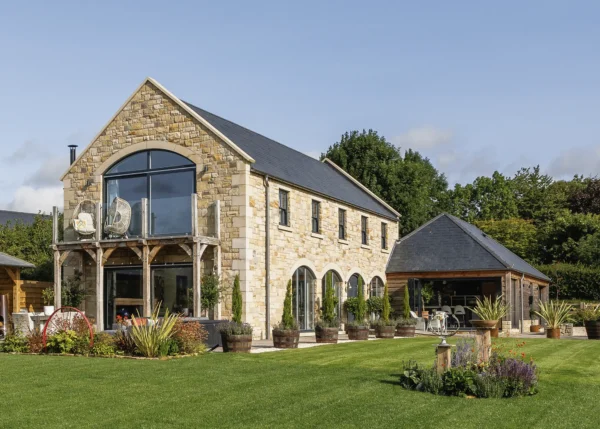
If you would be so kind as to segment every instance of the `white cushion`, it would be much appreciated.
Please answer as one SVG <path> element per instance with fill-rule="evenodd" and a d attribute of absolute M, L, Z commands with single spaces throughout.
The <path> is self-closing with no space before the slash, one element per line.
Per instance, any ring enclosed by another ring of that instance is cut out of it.
<path fill-rule="evenodd" d="M 77 219 L 73 221 L 74 229 L 80 233 L 91 233 L 95 232 L 94 224 L 93 219 L 90 213 L 79 213 Z"/>

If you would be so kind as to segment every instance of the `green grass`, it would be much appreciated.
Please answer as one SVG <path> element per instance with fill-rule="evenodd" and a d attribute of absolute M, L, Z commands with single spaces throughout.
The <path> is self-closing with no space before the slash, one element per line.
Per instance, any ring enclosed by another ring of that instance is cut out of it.
<path fill-rule="evenodd" d="M 147 428 L 186 427 L 330 427 L 441 428 L 560 428 L 598 427 L 596 407 L 600 400 L 600 342 L 538 339 L 528 341 L 523 350 L 534 357 L 541 369 L 539 393 L 532 397 L 499 400 L 444 397 L 404 390 L 396 384 L 403 360 L 414 358 L 423 363 L 433 363 L 435 338 L 418 338 L 389 341 L 371 341 L 255 355 L 209 354 L 204 356 L 166 361 L 150 361 L 72 357 L 0 355 L 0 428 L 56 427 Z"/>

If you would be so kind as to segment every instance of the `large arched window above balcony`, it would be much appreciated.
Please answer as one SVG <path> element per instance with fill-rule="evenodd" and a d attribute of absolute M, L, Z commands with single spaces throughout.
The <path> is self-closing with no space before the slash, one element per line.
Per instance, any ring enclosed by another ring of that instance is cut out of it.
<path fill-rule="evenodd" d="M 135 153 L 117 162 L 104 173 L 104 207 L 108 208 L 116 196 L 129 202 L 132 209 L 132 218 L 128 233 L 129 236 L 140 236 L 142 229 L 142 215 L 141 202 L 143 198 L 148 199 L 148 230 L 150 235 L 181 235 L 191 233 L 191 196 L 196 191 L 195 187 L 196 183 L 195 176 L 196 167 L 195 163 L 180 155 L 172 152 L 161 150 L 151 150 Z"/>

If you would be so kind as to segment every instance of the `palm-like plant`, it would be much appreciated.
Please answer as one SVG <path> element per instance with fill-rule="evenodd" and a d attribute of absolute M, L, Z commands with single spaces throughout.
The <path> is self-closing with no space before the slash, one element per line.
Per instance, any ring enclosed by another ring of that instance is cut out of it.
<path fill-rule="evenodd" d="M 507 315 L 508 311 L 508 305 L 503 302 L 502 295 L 499 295 L 494 302 L 490 297 L 485 296 L 482 302 L 478 297 L 476 300 L 476 306 L 473 308 L 469 308 L 472 312 L 478 316 L 482 320 L 498 320 L 502 318 Z"/>
<path fill-rule="evenodd" d="M 548 328 L 555 329 L 560 328 L 561 325 L 571 320 L 571 314 L 572 306 L 563 301 L 559 302 L 555 301 L 551 301 L 548 303 L 539 302 L 539 310 L 534 312 L 545 321 Z"/>
<path fill-rule="evenodd" d="M 144 324 L 136 322 L 136 318 L 132 314 L 132 325 L 131 336 L 137 348 L 143 356 L 150 357 L 155 357 L 159 356 L 161 347 L 170 339 L 173 333 L 173 329 L 178 319 L 177 314 L 169 314 L 168 308 L 165 312 L 163 319 L 159 321 L 159 311 L 161 303 L 158 303 L 155 308 L 150 319 L 152 323 Z"/>

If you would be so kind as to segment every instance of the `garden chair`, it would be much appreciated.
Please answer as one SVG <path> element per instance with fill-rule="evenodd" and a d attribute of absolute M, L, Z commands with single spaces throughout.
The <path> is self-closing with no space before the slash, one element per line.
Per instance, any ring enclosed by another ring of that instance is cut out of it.
<path fill-rule="evenodd" d="M 82 237 L 89 237 L 95 234 L 96 230 L 95 226 L 96 222 L 95 214 L 96 212 L 96 204 L 90 200 L 82 200 L 76 207 L 73 213 L 72 224 L 75 231 Z"/>
<path fill-rule="evenodd" d="M 107 213 L 104 230 L 108 233 L 109 237 L 126 237 L 131 221 L 131 206 L 127 201 L 118 197 L 115 197 Z"/>

